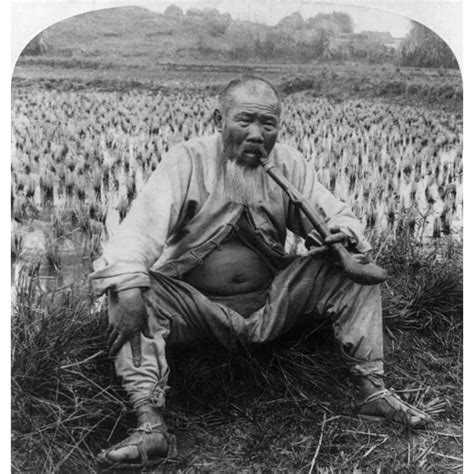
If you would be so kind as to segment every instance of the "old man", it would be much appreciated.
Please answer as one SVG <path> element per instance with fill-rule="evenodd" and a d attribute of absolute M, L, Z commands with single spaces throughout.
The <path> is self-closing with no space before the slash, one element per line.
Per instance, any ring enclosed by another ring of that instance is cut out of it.
<path fill-rule="evenodd" d="M 177 144 L 166 154 L 133 204 L 129 213 L 96 262 L 90 278 L 97 295 L 109 293 L 109 337 L 110 353 L 137 416 L 137 428 L 122 442 L 102 452 L 99 456 L 101 462 L 111 465 L 144 465 L 151 459 L 175 455 L 175 439 L 167 430 L 162 416 L 169 373 L 165 345 L 213 340 L 231 348 L 244 344 L 269 341 L 288 331 L 303 317 L 330 318 L 354 388 L 354 408 L 357 414 L 401 423 L 413 427 L 429 423 L 429 416 L 404 402 L 384 386 L 382 321 L 380 291 L 377 285 L 360 285 L 347 278 L 338 267 L 316 253 L 291 257 L 284 252 L 287 229 L 305 238 L 312 229 L 308 220 L 258 164 L 263 153 L 303 195 L 323 214 L 332 234 L 321 242 L 327 246 L 339 241 L 361 257 L 371 250 L 362 233 L 360 224 L 350 209 L 320 184 L 312 167 L 298 151 L 277 141 L 281 116 L 281 103 L 277 92 L 268 81 L 255 77 L 246 77 L 230 82 L 220 95 L 214 118 L 217 134 Z"/>

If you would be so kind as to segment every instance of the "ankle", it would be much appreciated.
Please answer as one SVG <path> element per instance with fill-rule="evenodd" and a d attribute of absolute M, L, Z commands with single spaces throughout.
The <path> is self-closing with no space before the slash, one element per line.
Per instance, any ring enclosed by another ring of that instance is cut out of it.
<path fill-rule="evenodd" d="M 141 425 L 145 423 L 149 423 L 153 425 L 158 424 L 164 424 L 164 420 L 162 415 L 161 410 L 151 405 L 144 405 L 138 408 L 136 412 L 137 420 L 138 425 Z"/>
<path fill-rule="evenodd" d="M 385 387 L 383 377 L 378 375 L 371 374 L 366 376 L 353 376 L 351 380 L 354 387 L 354 394 L 355 398 L 360 401 L 364 399 L 370 395 L 381 390 Z"/>

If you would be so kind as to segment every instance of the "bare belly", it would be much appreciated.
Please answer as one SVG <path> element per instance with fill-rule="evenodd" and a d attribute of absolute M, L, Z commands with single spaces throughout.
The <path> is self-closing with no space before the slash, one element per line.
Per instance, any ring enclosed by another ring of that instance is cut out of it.
<path fill-rule="evenodd" d="M 217 249 L 207 256 L 203 263 L 186 274 L 182 279 L 197 289 L 205 293 L 224 296 L 240 294 L 265 289 L 274 276 L 256 253 L 236 239 L 223 243 L 221 249 Z"/>

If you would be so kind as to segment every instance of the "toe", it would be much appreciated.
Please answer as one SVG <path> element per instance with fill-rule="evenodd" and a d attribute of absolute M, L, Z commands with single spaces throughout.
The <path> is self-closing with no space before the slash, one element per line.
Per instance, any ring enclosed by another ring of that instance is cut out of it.
<path fill-rule="evenodd" d="M 138 450 L 136 446 L 127 446 L 108 452 L 107 456 L 110 461 L 115 463 L 117 462 L 132 461 L 136 460 L 139 456 Z"/>
<path fill-rule="evenodd" d="M 423 414 L 419 414 L 421 415 L 416 415 L 412 416 L 410 426 L 415 427 L 419 427 L 428 425 L 432 423 L 432 419 L 429 415 Z"/>

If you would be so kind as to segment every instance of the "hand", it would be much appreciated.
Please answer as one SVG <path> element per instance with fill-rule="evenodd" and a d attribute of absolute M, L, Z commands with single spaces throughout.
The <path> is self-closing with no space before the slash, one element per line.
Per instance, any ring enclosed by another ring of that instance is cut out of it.
<path fill-rule="evenodd" d="M 322 241 L 320 235 L 314 229 L 308 234 L 305 242 L 305 246 L 309 249 L 311 254 L 324 254 L 328 252 L 330 246 L 335 243 L 341 243 L 347 248 L 356 244 L 356 241 L 348 236 L 348 235 L 342 232 L 338 226 L 335 226 L 330 228 L 331 235 L 330 235 Z"/>
<path fill-rule="evenodd" d="M 141 366 L 141 333 L 150 338 L 152 337 L 149 330 L 147 322 L 147 313 L 146 308 L 140 288 L 133 288 L 110 294 L 109 304 L 110 322 L 107 332 L 108 336 L 109 357 L 115 356 L 126 342 L 130 340 L 133 362 L 136 367 Z"/>
<path fill-rule="evenodd" d="M 342 232 L 338 226 L 334 226 L 329 229 L 331 234 L 323 240 L 323 244 L 329 246 L 335 243 L 341 243 L 347 248 L 356 244 L 357 243 L 346 234 Z"/>

